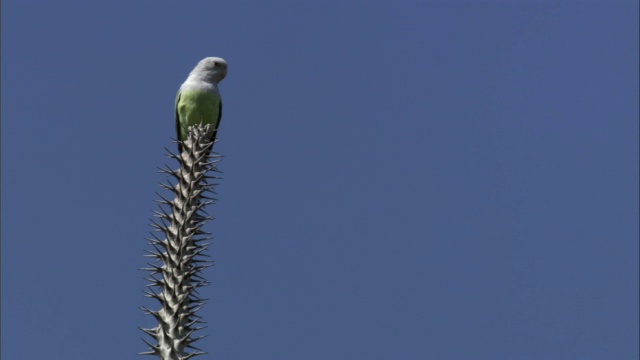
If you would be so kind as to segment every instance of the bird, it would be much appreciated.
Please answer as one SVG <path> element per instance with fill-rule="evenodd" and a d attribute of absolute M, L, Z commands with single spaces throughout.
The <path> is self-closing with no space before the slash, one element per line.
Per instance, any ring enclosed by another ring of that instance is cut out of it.
<path fill-rule="evenodd" d="M 175 106 L 176 127 L 178 143 L 178 149 L 181 154 L 183 150 L 181 141 L 186 141 L 189 131 L 189 127 L 197 124 L 212 125 L 213 129 L 211 133 L 211 141 L 215 140 L 220 123 L 222 114 L 222 101 L 218 87 L 218 83 L 226 77 L 227 73 L 227 62 L 223 59 L 219 57 L 206 57 L 200 61 L 190 73 L 179 89 L 176 97 Z"/>

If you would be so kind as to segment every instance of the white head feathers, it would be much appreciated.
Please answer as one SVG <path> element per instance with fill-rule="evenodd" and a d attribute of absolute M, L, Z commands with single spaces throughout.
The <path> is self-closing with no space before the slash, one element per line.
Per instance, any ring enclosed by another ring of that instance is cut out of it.
<path fill-rule="evenodd" d="M 208 82 L 217 83 L 226 77 L 227 73 L 227 64 L 225 60 L 219 57 L 207 57 L 200 61 L 192 71 L 189 76 L 189 78 L 196 78 L 199 80 L 203 80 Z"/>

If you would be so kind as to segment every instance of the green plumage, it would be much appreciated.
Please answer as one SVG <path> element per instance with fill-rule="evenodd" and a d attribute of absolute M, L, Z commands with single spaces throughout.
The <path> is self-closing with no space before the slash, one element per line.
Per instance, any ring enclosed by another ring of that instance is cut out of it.
<path fill-rule="evenodd" d="M 222 112 L 222 102 L 218 94 L 202 90 L 187 90 L 178 92 L 176 99 L 176 130 L 180 140 L 183 141 L 187 139 L 188 129 L 189 127 L 200 123 L 213 125 L 214 130 L 211 136 L 214 140 L 220 123 Z"/>

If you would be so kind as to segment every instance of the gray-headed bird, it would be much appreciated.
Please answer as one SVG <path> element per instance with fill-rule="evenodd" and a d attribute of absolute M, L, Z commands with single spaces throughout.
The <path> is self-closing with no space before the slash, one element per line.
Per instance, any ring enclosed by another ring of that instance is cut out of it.
<path fill-rule="evenodd" d="M 178 140 L 186 141 L 189 127 L 201 123 L 205 125 L 210 124 L 214 127 L 211 135 L 211 140 L 214 141 L 219 127 L 222 113 L 222 103 L 218 87 L 218 83 L 227 76 L 227 64 L 224 59 L 217 57 L 207 57 L 199 62 L 189 75 L 178 91 L 175 104 L 176 124 L 176 128 Z M 182 147 L 179 142 L 179 152 L 182 152 Z"/>

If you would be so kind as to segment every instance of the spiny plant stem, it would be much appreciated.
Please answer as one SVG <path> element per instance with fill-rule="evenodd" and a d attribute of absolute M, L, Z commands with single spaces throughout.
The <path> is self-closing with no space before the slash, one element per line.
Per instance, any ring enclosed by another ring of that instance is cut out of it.
<path fill-rule="evenodd" d="M 160 170 L 174 180 L 175 184 L 168 180 L 160 186 L 172 192 L 175 198 L 171 201 L 159 194 L 160 211 L 156 211 L 154 216 L 158 220 L 152 220 L 152 226 L 161 236 L 151 233 L 152 237 L 147 239 L 153 248 L 146 256 L 154 259 L 147 268 L 141 269 L 150 272 L 146 279 L 149 283 L 144 295 L 158 301 L 161 307 L 157 310 L 151 310 L 145 307 L 140 308 L 146 313 L 153 316 L 159 322 L 155 328 L 140 329 L 155 340 L 155 345 L 143 339 L 150 349 L 140 354 L 157 356 L 163 360 L 184 360 L 206 353 L 192 344 L 205 336 L 194 337 L 193 333 L 204 328 L 202 318 L 195 313 L 205 304 L 206 300 L 198 296 L 197 289 L 209 283 L 200 275 L 204 269 L 213 265 L 213 261 L 207 260 L 204 251 L 208 248 L 211 235 L 201 229 L 206 221 L 213 219 L 204 211 L 204 207 L 216 201 L 207 194 L 215 194 L 211 180 L 220 178 L 207 173 L 218 172 L 216 165 L 220 160 L 219 155 L 210 155 L 213 143 L 210 138 L 211 130 L 209 125 L 191 126 L 187 141 L 181 142 L 182 153 L 178 156 L 169 151 L 169 157 L 176 159 L 180 166 L 176 171 L 166 167 Z"/>

